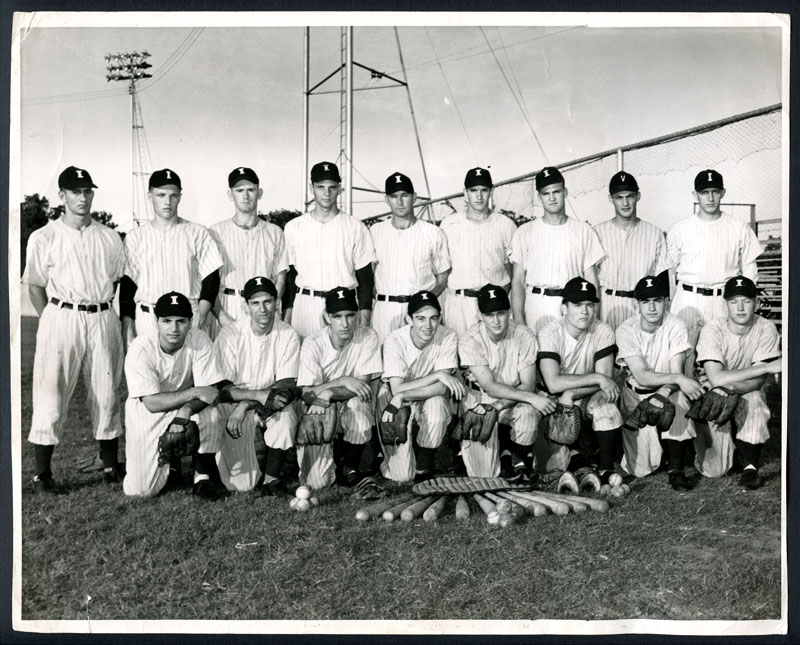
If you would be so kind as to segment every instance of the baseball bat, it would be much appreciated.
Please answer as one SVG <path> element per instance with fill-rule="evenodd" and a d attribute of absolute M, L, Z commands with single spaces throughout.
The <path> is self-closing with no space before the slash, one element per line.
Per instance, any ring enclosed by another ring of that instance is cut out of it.
<path fill-rule="evenodd" d="M 499 513 L 510 513 L 514 518 L 516 520 L 523 516 L 525 512 L 524 508 L 508 499 L 501 497 L 494 493 L 488 492 L 487 491 L 486 496 L 495 503 Z"/>
<path fill-rule="evenodd" d="M 487 521 L 491 524 L 497 524 L 499 521 L 499 514 L 494 503 L 479 494 L 473 494 L 473 498 L 479 505 L 487 517 Z"/>
<path fill-rule="evenodd" d="M 431 506 L 427 508 L 423 514 L 423 520 L 427 522 L 432 522 L 437 520 L 446 505 L 448 499 L 446 495 L 441 495 Z"/>
<path fill-rule="evenodd" d="M 400 503 L 412 500 L 415 497 L 412 495 L 408 495 L 398 500 L 382 501 L 360 509 L 356 512 L 356 521 L 367 521 L 372 518 L 380 516 L 385 511 Z"/>
<path fill-rule="evenodd" d="M 413 497 L 412 499 L 401 502 L 383 512 L 382 517 L 386 522 L 392 522 L 400 517 L 403 509 L 421 498 L 417 497 Z"/>
<path fill-rule="evenodd" d="M 588 497 L 583 497 L 568 495 L 559 495 L 558 499 L 564 498 L 565 500 L 572 499 L 586 505 L 594 511 L 601 512 L 607 512 L 609 509 L 609 505 L 606 501 Z"/>
<path fill-rule="evenodd" d="M 525 499 L 524 498 L 514 497 L 510 491 L 502 491 L 497 494 L 503 497 L 510 500 L 519 505 L 527 512 L 535 517 L 539 517 L 548 513 L 549 509 L 540 503 Z"/>
<path fill-rule="evenodd" d="M 547 497 L 536 495 L 532 493 L 521 491 L 509 491 L 513 494 L 539 503 L 545 506 L 554 514 L 561 515 L 565 515 L 569 513 L 570 507 L 563 502 L 552 499 Z"/>
<path fill-rule="evenodd" d="M 410 505 L 403 509 L 400 515 L 401 519 L 405 522 L 410 522 L 417 518 L 436 500 L 436 496 L 431 495 L 420 500 Z"/>
<path fill-rule="evenodd" d="M 581 513 L 589 510 L 589 506 L 578 498 L 574 497 L 571 498 L 566 495 L 559 493 L 552 493 L 540 491 L 537 491 L 536 495 L 541 495 L 559 502 L 565 503 L 570 507 L 570 511 L 574 513 Z"/>
<path fill-rule="evenodd" d="M 470 514 L 470 510 L 469 505 L 466 499 L 463 495 L 459 495 L 457 499 L 455 511 L 456 519 L 459 520 L 465 520 L 469 518 Z"/>

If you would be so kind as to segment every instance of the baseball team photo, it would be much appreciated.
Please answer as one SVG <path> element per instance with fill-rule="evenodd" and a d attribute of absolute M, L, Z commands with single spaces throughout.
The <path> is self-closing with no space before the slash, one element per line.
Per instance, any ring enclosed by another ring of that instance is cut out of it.
<path fill-rule="evenodd" d="M 15 14 L 12 41 L 11 207 L 9 261 L 14 549 L 12 628 L 40 633 L 485 634 L 787 634 L 786 436 L 788 287 L 789 17 L 775 14 L 67 14 Z"/>

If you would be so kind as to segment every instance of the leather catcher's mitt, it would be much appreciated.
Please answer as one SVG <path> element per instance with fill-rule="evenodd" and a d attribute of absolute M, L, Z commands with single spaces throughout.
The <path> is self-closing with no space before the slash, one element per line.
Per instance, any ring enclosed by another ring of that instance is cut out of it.
<path fill-rule="evenodd" d="M 626 428 L 636 431 L 648 425 L 656 427 L 659 432 L 663 432 L 669 430 L 673 422 L 676 412 L 674 404 L 667 398 L 657 393 L 639 402 L 636 407 L 629 416 L 625 423 Z"/>
<path fill-rule="evenodd" d="M 394 415 L 392 421 L 386 422 L 379 419 L 378 425 L 380 433 L 381 440 L 384 445 L 392 446 L 406 443 L 408 436 L 408 424 L 410 417 L 410 410 L 409 406 L 404 406 L 399 409 L 390 403 L 384 408 L 384 412 L 388 412 Z"/>
<path fill-rule="evenodd" d="M 686 418 L 723 425 L 733 416 L 740 401 L 740 395 L 727 387 L 715 387 L 693 402 L 686 414 Z"/>
<path fill-rule="evenodd" d="M 336 429 L 337 421 L 337 406 L 328 406 L 323 415 L 304 414 L 299 423 L 295 439 L 295 445 L 319 445 L 329 443 L 332 441 Z"/>
<path fill-rule="evenodd" d="M 302 397 L 302 389 L 298 387 L 288 387 L 286 388 L 271 389 L 269 393 L 265 404 L 257 406 L 254 410 L 257 417 L 262 426 L 271 415 L 279 411 L 289 404 L 293 401 Z M 275 402 L 277 395 L 282 395 L 287 400 L 284 406 L 278 406 Z"/>
<path fill-rule="evenodd" d="M 181 457 L 195 454 L 200 446 L 199 429 L 196 423 L 192 420 L 180 417 L 175 417 L 166 430 L 158 439 L 158 466 L 169 465 L 171 457 Z"/>
<path fill-rule="evenodd" d="M 565 445 L 570 445 L 577 441 L 580 435 L 581 421 L 581 414 L 579 406 L 566 406 L 556 402 L 556 410 L 547 417 L 547 422 L 545 428 L 545 438 L 552 442 Z"/>
<path fill-rule="evenodd" d="M 477 441 L 485 444 L 490 438 L 498 419 L 499 414 L 495 408 L 487 405 L 483 414 L 477 411 L 477 407 L 466 411 L 464 414 L 460 424 L 454 429 L 453 435 L 455 439 Z"/>

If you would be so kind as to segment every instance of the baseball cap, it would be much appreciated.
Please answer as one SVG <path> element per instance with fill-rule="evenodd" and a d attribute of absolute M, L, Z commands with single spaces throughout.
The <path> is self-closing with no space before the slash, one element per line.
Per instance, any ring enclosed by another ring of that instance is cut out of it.
<path fill-rule="evenodd" d="M 176 172 L 170 169 L 164 169 L 155 171 L 149 178 L 149 188 L 161 187 L 167 185 L 175 185 L 181 191 L 182 187 L 180 178 Z"/>
<path fill-rule="evenodd" d="M 254 294 L 261 292 L 267 293 L 273 296 L 273 298 L 277 298 L 277 291 L 273 282 L 268 278 L 261 276 L 257 276 L 248 280 L 245 284 L 242 290 L 242 296 L 247 302 Z"/>
<path fill-rule="evenodd" d="M 508 294 L 503 287 L 492 284 L 486 284 L 479 290 L 477 298 L 479 311 L 483 314 L 487 314 L 499 311 L 504 311 L 509 310 L 511 306 Z"/>
<path fill-rule="evenodd" d="M 239 181 L 247 180 L 257 185 L 259 184 L 259 179 L 255 171 L 250 168 L 244 167 L 239 167 L 231 171 L 228 177 L 228 182 L 229 188 L 233 188 Z"/>
<path fill-rule="evenodd" d="M 741 275 L 739 275 L 726 282 L 723 294 L 724 299 L 730 299 L 739 296 L 743 296 L 747 298 L 757 298 L 757 291 L 755 283 L 750 279 Z"/>
<path fill-rule="evenodd" d="M 327 180 L 331 180 L 341 184 L 341 178 L 337 166 L 331 162 L 321 162 L 314 165 L 311 170 L 310 175 L 311 183 L 315 183 Z"/>
<path fill-rule="evenodd" d="M 388 195 L 392 194 L 396 192 L 403 191 L 410 193 L 414 193 L 413 183 L 409 177 L 399 172 L 396 172 L 385 179 L 385 193 Z"/>
<path fill-rule="evenodd" d="M 649 275 L 638 281 L 634 289 L 634 295 L 637 300 L 645 300 L 653 298 L 665 297 L 669 297 L 669 287 L 659 278 L 655 276 Z"/>
<path fill-rule="evenodd" d="M 557 183 L 566 183 L 562 174 L 556 167 L 544 167 L 535 177 L 535 184 L 537 192 L 540 191 L 547 186 Z"/>
<path fill-rule="evenodd" d="M 342 287 L 336 287 L 326 293 L 325 300 L 325 311 L 329 314 L 334 314 L 343 311 L 358 311 L 358 304 L 355 290 Z"/>
<path fill-rule="evenodd" d="M 73 166 L 69 166 L 59 175 L 58 182 L 59 189 L 88 188 L 97 188 L 92 179 L 88 171 Z"/>
<path fill-rule="evenodd" d="M 695 177 L 694 186 L 695 191 L 699 191 L 712 188 L 720 189 L 724 189 L 723 179 L 721 174 L 712 169 L 707 169 L 702 171 Z"/>
<path fill-rule="evenodd" d="M 154 308 L 155 315 L 159 318 L 168 317 L 192 318 L 192 309 L 191 304 L 187 297 L 176 291 L 171 291 L 161 296 L 157 301 Z"/>
<path fill-rule="evenodd" d="M 575 304 L 587 301 L 598 303 L 599 299 L 596 294 L 596 288 L 591 282 L 580 276 L 578 276 L 569 280 L 565 285 L 562 291 L 562 298 L 568 302 Z"/>
<path fill-rule="evenodd" d="M 618 192 L 625 191 L 639 192 L 639 188 L 638 184 L 634 176 L 624 171 L 621 171 L 613 175 L 609 183 L 609 193 L 613 195 Z"/>
<path fill-rule="evenodd" d="M 421 309 L 427 306 L 434 307 L 437 311 L 441 312 L 441 306 L 437 297 L 434 293 L 426 290 L 422 290 L 412 295 L 408 304 L 408 315 L 411 316 Z"/>
<path fill-rule="evenodd" d="M 469 188 L 477 186 L 483 186 L 489 188 L 493 188 L 492 178 L 488 169 L 477 167 L 467 171 L 464 181 L 465 188 Z"/>

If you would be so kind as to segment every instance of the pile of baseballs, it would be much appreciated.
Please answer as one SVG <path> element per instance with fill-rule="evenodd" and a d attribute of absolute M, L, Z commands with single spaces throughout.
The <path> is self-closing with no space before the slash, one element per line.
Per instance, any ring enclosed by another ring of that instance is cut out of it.
<path fill-rule="evenodd" d="M 308 511 L 311 508 L 319 505 L 319 501 L 317 497 L 313 496 L 311 490 L 307 486 L 301 485 L 295 490 L 295 497 L 290 500 L 289 507 L 294 510 L 302 512 Z"/>
<path fill-rule="evenodd" d="M 627 496 L 630 492 L 630 487 L 626 484 L 624 484 L 621 475 L 614 473 L 609 478 L 609 483 L 601 486 L 599 493 L 602 497 L 613 497 L 618 498 Z"/>

